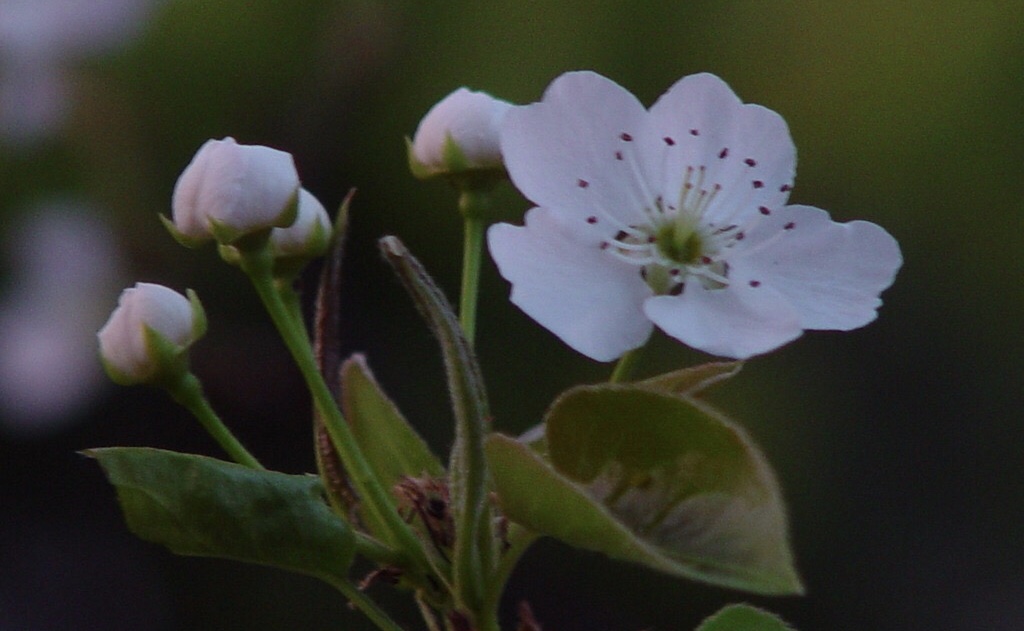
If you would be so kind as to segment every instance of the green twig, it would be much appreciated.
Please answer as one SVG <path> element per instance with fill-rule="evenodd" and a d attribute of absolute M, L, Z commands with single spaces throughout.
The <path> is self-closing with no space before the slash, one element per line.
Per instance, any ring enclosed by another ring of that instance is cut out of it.
<path fill-rule="evenodd" d="M 373 601 L 365 594 L 349 582 L 331 577 L 328 582 L 348 598 L 352 605 L 364 613 L 381 631 L 405 631 L 394 621 Z"/>
<path fill-rule="evenodd" d="M 272 261 L 266 246 L 242 250 L 241 267 L 248 275 L 287 347 L 290 351 L 306 382 L 318 410 L 356 490 L 363 501 L 363 506 L 374 514 L 378 522 L 384 524 L 395 545 L 409 556 L 415 567 L 424 572 L 430 568 L 420 541 L 398 514 L 372 469 L 366 461 L 319 370 L 305 329 L 295 321 L 294 311 L 288 307 L 272 277 Z"/>
<path fill-rule="evenodd" d="M 260 462 L 244 447 L 230 431 L 209 404 L 203 393 L 200 381 L 191 372 L 184 372 L 179 379 L 165 385 L 166 390 L 173 399 L 191 412 L 208 432 L 233 460 L 240 464 L 256 469 L 264 469 Z"/>
<path fill-rule="evenodd" d="M 483 213 L 488 204 L 486 195 L 480 192 L 464 191 L 460 197 L 459 206 L 464 218 L 464 244 L 459 317 L 465 338 L 472 345 L 475 338 L 476 321 L 484 230 L 486 223 Z"/>
<path fill-rule="evenodd" d="M 622 355 L 615 367 L 609 381 L 611 383 L 625 383 L 630 379 L 637 365 L 641 353 L 644 347 L 641 346 Z"/>

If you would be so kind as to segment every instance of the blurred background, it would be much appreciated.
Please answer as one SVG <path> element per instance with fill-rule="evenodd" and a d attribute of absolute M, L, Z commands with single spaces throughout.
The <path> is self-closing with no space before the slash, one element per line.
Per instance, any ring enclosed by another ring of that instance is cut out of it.
<path fill-rule="evenodd" d="M 726 602 L 749 601 L 777 612 L 799 629 L 929 629 L 1010 631 L 1024 628 L 1024 489 L 1022 424 L 1024 269 L 1024 3 L 923 0 L 901 2 L 576 0 L 507 2 L 328 0 L 0 0 L 0 630 L 106 630 L 369 629 L 329 587 L 308 579 L 221 561 L 179 558 L 130 536 L 99 468 L 76 452 L 94 446 L 145 445 L 220 456 L 196 423 L 155 389 L 114 387 L 98 369 L 94 336 L 124 287 L 141 280 L 198 290 L 210 317 L 210 331 L 192 356 L 215 407 L 266 465 L 291 473 L 314 470 L 306 393 L 243 277 L 212 250 L 184 251 L 159 226 L 176 178 L 203 140 L 228 136 L 293 152 L 305 186 L 332 209 L 356 186 L 343 298 L 345 349 L 367 353 L 378 378 L 439 453 L 452 438 L 438 349 L 375 249 L 379 235 L 399 234 L 452 296 L 457 295 L 462 224 L 446 184 L 416 182 L 406 169 L 404 141 L 430 106 L 461 84 L 521 103 L 537 100 L 550 79 L 569 69 L 595 69 L 650 103 L 680 76 L 706 70 L 722 76 L 744 100 L 775 109 L 788 121 L 800 155 L 793 201 L 827 208 L 837 220 L 865 219 L 881 224 L 900 240 L 906 262 L 875 324 L 850 334 L 816 333 L 755 361 L 711 399 L 747 427 L 776 467 L 790 505 L 793 543 L 809 592 L 803 598 L 762 598 L 688 583 L 544 540 L 531 549 L 511 583 L 504 608 L 510 625 L 516 603 L 527 598 L 547 630 L 689 629 Z M 553 397 L 571 384 L 607 379 L 610 368 L 576 355 L 507 302 L 508 288 L 489 263 L 484 271 L 478 344 L 498 429 L 515 434 L 534 424 Z M 650 374 L 709 359 L 658 338 L 641 369 Z M 412 629 L 418 620 L 404 599 L 379 586 L 373 590 Z M 528 205 L 511 190 L 502 192 L 498 218 L 516 222 Z"/>

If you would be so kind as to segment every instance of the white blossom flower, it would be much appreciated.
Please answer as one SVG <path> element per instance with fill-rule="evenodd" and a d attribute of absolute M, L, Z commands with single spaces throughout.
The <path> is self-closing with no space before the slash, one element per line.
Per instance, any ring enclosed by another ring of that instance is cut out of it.
<path fill-rule="evenodd" d="M 134 287 L 124 290 L 119 298 L 118 305 L 98 334 L 101 358 L 111 377 L 120 384 L 142 383 L 154 378 L 205 332 L 206 322 L 199 302 L 191 292 L 188 298 L 164 286 L 150 283 L 137 283 Z"/>
<path fill-rule="evenodd" d="M 419 124 L 410 147 L 410 162 L 416 175 L 422 177 L 479 169 L 500 169 L 502 165 L 499 137 L 500 123 L 513 105 L 485 93 L 459 88 L 433 106 Z"/>
<path fill-rule="evenodd" d="M 221 140 L 210 140 L 203 144 L 179 178 L 173 191 L 172 204 L 174 228 L 185 241 L 202 242 L 216 237 L 218 241 L 229 243 L 244 235 L 267 228 L 289 226 L 294 220 L 300 180 L 293 159 L 289 153 L 259 145 L 240 145 L 232 137 Z"/>
<path fill-rule="evenodd" d="M 272 229 L 270 235 L 270 244 L 273 255 L 277 258 L 297 257 L 310 259 L 322 255 L 327 249 L 330 239 L 332 228 L 330 219 L 325 209 L 318 199 L 305 189 L 300 189 L 296 218 L 292 225 L 285 227 Z"/>
<path fill-rule="evenodd" d="M 489 249 L 502 275 L 513 284 L 511 301 L 573 348 L 594 359 L 607 362 L 646 342 L 655 325 L 672 337 L 711 354 L 742 359 L 772 350 L 798 337 L 804 329 L 851 330 L 875 319 L 881 291 L 890 286 L 902 261 L 897 242 L 879 226 L 863 221 L 835 223 L 819 208 L 786 204 L 795 173 L 795 149 L 783 118 L 764 107 L 742 103 L 722 80 L 708 73 L 685 77 L 672 86 L 649 110 L 621 86 L 593 72 L 573 72 L 555 79 L 540 102 L 510 112 L 501 130 L 501 148 L 511 180 L 537 206 L 528 212 L 524 227 L 498 223 L 488 230 Z"/>

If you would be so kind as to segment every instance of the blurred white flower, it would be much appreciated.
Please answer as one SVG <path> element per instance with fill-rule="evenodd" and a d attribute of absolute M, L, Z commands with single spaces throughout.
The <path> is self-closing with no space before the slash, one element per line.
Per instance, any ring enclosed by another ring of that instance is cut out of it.
<path fill-rule="evenodd" d="M 238 144 L 231 136 L 221 140 L 209 140 L 203 144 L 178 179 L 173 191 L 172 206 L 174 227 L 185 240 L 200 242 L 215 238 L 222 243 L 229 243 L 244 235 L 268 228 L 289 226 L 294 222 L 299 188 L 299 177 L 291 154 L 264 146 Z"/>
<path fill-rule="evenodd" d="M 509 103 L 495 98 L 485 93 L 459 88 L 433 106 L 421 121 L 412 140 L 409 159 L 413 171 L 419 178 L 479 169 L 500 169 L 502 165 L 499 137 L 500 124 L 506 114 L 513 106 Z"/>
<path fill-rule="evenodd" d="M 186 297 L 162 285 L 147 283 L 137 283 L 134 287 L 125 289 L 119 298 L 117 307 L 97 335 L 100 347 L 100 355 L 109 374 L 117 382 L 122 384 L 145 383 L 159 373 L 169 362 L 174 360 L 205 332 L 205 317 L 197 301 Z"/>
<path fill-rule="evenodd" d="M 0 0 L 0 138 L 14 145 L 27 145 L 56 133 L 70 109 L 70 91 L 69 68 L 82 59 L 113 51 L 124 45 L 139 33 L 153 9 L 164 0 Z"/>
<path fill-rule="evenodd" d="M 75 420 L 75 412 L 89 403 L 106 383 L 96 357 L 94 333 L 108 313 L 110 298 L 117 290 L 122 272 L 121 258 L 110 230 L 92 213 L 69 203 L 50 203 L 32 212 L 23 223 L 15 225 L 5 238 L 10 260 L 9 284 L 0 301 L 0 430 L 27 436 L 44 434 L 58 430 Z"/>
<path fill-rule="evenodd" d="M 722 357 L 745 358 L 770 351 L 799 336 L 804 329 L 850 330 L 872 322 L 881 303 L 879 293 L 891 284 L 902 261 L 898 244 L 885 230 L 869 222 L 835 223 L 822 209 L 786 203 L 795 173 L 796 152 L 783 118 L 762 106 L 743 104 L 722 80 L 706 73 L 680 79 L 648 111 L 633 95 L 615 83 L 590 71 L 563 74 L 548 87 L 541 102 L 510 111 L 501 130 L 501 148 L 512 183 L 538 207 L 529 210 L 523 227 L 499 223 L 488 230 L 489 247 L 502 275 L 513 284 L 511 301 L 577 351 L 605 362 L 645 343 L 654 326 L 690 346 Z"/>

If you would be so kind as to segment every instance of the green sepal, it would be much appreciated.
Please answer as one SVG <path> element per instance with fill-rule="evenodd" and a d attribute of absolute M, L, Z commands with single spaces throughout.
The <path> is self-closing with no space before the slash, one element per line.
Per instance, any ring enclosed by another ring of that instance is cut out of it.
<path fill-rule="evenodd" d="M 349 525 L 334 514 L 324 501 L 320 484 L 316 477 L 258 470 L 210 458 L 148 448 L 102 448 L 83 452 L 98 461 L 115 489 L 129 529 L 142 539 L 162 545 L 178 555 L 222 558 L 274 567 L 316 577 L 333 583 L 345 579 L 354 555 L 355 537 Z"/>
<path fill-rule="evenodd" d="M 792 627 L 788 625 L 774 614 L 746 604 L 733 604 L 727 606 L 708 618 L 698 627 L 697 631 L 794 631 Z"/>
<path fill-rule="evenodd" d="M 709 407 L 698 402 L 636 386 L 604 385 L 573 388 L 558 398 L 546 417 L 546 456 L 513 439 L 495 434 L 488 439 L 487 452 L 500 504 L 508 518 L 540 534 L 553 536 L 573 545 L 642 564 L 667 573 L 709 583 L 765 594 L 790 594 L 803 592 L 789 546 L 784 506 L 774 475 L 761 453 L 741 429 Z"/>
<path fill-rule="evenodd" d="M 744 361 L 731 361 L 727 362 L 712 362 L 685 368 L 646 379 L 635 383 L 636 385 L 667 393 L 681 395 L 694 396 L 710 387 L 725 381 L 737 375 L 744 365 Z"/>
<path fill-rule="evenodd" d="M 196 292 L 190 288 L 186 289 L 186 295 L 189 301 L 192 313 L 192 320 L 193 324 L 192 331 L 192 343 L 204 336 L 207 331 L 208 326 L 208 322 L 204 308 Z"/>
<path fill-rule="evenodd" d="M 382 390 L 368 367 L 364 356 L 357 354 L 345 361 L 341 369 L 342 396 L 341 401 L 343 412 L 365 457 L 385 487 L 391 488 L 404 477 L 417 477 L 426 476 L 441 478 L 446 474 L 444 468 L 425 442 L 410 425 L 395 405 Z"/>
<path fill-rule="evenodd" d="M 164 227 L 174 239 L 178 243 L 183 246 L 190 249 L 195 249 L 203 245 L 213 238 L 194 238 L 186 235 L 179 231 L 173 221 L 161 213 L 158 213 L 158 218 Z"/>
<path fill-rule="evenodd" d="M 464 153 L 449 133 L 446 137 L 442 150 L 442 158 L 446 165 L 442 168 L 432 167 L 421 162 L 415 157 L 413 141 L 409 137 L 405 137 L 408 163 L 411 172 L 416 179 L 424 180 L 446 178 L 460 191 L 473 190 L 490 190 L 499 182 L 509 179 L 503 164 L 486 167 L 475 167 L 470 165 Z"/>
<path fill-rule="evenodd" d="M 431 179 L 444 174 L 436 171 L 421 162 L 415 157 L 413 140 L 406 135 L 405 140 L 407 154 L 408 164 L 411 172 L 414 177 L 421 180 Z"/>

